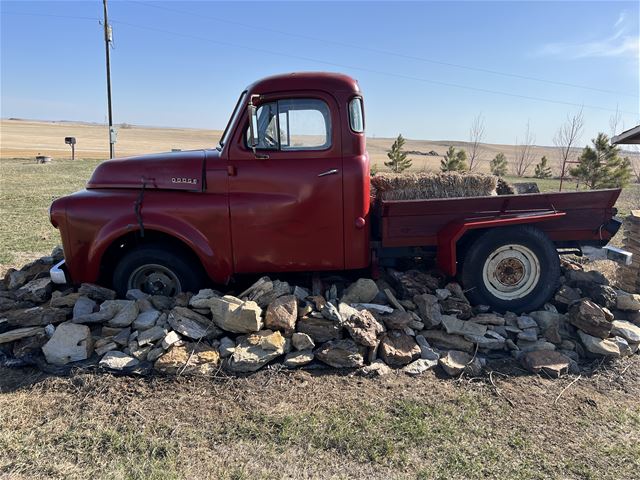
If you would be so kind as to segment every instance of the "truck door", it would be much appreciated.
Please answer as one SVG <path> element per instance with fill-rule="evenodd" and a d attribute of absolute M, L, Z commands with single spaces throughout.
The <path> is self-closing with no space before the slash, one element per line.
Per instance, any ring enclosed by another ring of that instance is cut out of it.
<path fill-rule="evenodd" d="M 229 152 L 229 193 L 234 270 L 238 273 L 344 269 L 341 135 L 338 108 L 334 97 L 318 92 L 305 92 L 286 96 L 272 95 L 261 97 L 258 107 L 258 146 L 255 154 L 247 145 L 248 118 L 246 112 L 236 132 Z"/>

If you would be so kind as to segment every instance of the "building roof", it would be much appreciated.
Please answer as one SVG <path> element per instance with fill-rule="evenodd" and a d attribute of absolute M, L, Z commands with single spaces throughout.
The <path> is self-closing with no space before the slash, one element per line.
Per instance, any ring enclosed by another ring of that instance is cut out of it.
<path fill-rule="evenodd" d="M 640 125 L 636 126 L 615 136 L 611 138 L 611 144 L 640 144 Z"/>

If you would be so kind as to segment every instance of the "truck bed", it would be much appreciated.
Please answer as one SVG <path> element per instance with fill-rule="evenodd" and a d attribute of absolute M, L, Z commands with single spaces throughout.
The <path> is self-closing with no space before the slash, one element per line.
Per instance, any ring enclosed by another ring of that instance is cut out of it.
<path fill-rule="evenodd" d="M 544 231 L 555 243 L 606 243 L 613 235 L 602 228 L 615 214 L 614 206 L 622 189 L 607 189 L 594 191 L 544 193 L 479 197 L 419 200 L 381 200 L 376 202 L 374 209 L 378 217 L 379 235 L 382 247 L 423 247 L 438 246 L 438 234 L 460 224 L 481 220 L 492 220 L 531 216 L 550 215 L 548 220 L 540 221 L 535 225 Z M 550 218 L 553 213 L 561 214 Z M 525 218 L 522 223 L 527 223 Z"/>

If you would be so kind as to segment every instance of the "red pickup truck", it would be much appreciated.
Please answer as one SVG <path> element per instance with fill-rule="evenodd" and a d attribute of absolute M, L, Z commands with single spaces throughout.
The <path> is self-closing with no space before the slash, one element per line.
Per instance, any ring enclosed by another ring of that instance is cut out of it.
<path fill-rule="evenodd" d="M 51 223 L 60 230 L 66 263 L 51 270 L 53 281 L 96 282 L 111 285 L 122 295 L 130 288 L 166 295 L 197 290 L 208 278 L 216 283 L 227 283 L 234 274 L 279 272 L 352 270 L 392 264 L 395 260 L 436 254 L 439 267 L 450 276 L 458 275 L 471 300 L 501 310 L 522 311 L 539 307 L 553 294 L 559 279 L 558 249 L 576 249 L 583 245 L 604 246 L 619 228 L 614 205 L 621 190 L 402 201 L 380 201 L 370 197 L 370 164 L 366 149 L 363 96 L 357 81 L 345 75 L 326 73 L 296 73 L 269 77 L 252 84 L 242 92 L 217 148 L 150 155 L 106 161 L 98 166 L 84 190 L 54 201 L 50 210 Z"/>

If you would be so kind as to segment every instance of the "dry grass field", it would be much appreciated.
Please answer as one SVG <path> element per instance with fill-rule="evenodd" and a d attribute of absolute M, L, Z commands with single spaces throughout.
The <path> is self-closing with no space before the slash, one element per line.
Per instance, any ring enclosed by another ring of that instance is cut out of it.
<path fill-rule="evenodd" d="M 479 378 L 443 379 L 432 370 L 415 379 L 396 373 L 374 380 L 326 370 L 298 371 L 266 370 L 242 378 L 132 378 L 81 372 L 60 379 L 29 369 L 0 369 L 0 479 L 64 478 L 155 479 L 210 478 L 233 479 L 276 478 L 469 479 L 492 478 L 527 479 L 635 479 L 640 468 L 640 360 L 636 356 L 612 362 L 593 362 L 579 378 L 571 376 L 556 380 L 530 374 L 498 362 L 492 363 L 487 374 Z M 0 273 L 50 251 L 59 242 L 58 233 L 48 222 L 47 208 L 54 198 L 82 188 L 95 166 L 105 157 L 103 126 L 2 121 L 0 172 Z M 220 131 L 138 128 L 120 130 L 118 156 L 181 149 L 214 146 Z M 640 204 L 640 184 L 624 190 L 618 206 L 623 213 Z M 371 139 L 368 146 L 374 161 L 383 161 L 390 139 Z M 407 141 L 407 150 L 444 152 L 445 144 Z M 62 138 L 71 135 L 78 137 L 78 160 L 72 162 Z M 437 169 L 439 157 L 419 157 L 413 167 L 420 170 L 428 159 L 427 169 Z M 36 165 L 32 159 L 37 152 L 54 156 L 52 164 Z M 539 182 L 542 190 L 557 190 L 557 179 Z"/>

